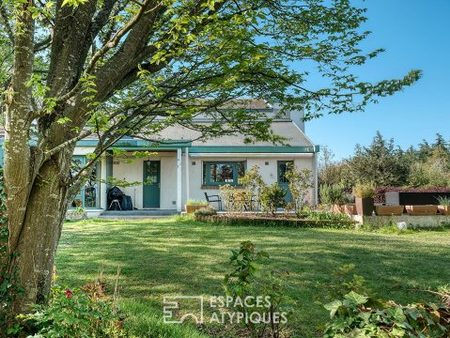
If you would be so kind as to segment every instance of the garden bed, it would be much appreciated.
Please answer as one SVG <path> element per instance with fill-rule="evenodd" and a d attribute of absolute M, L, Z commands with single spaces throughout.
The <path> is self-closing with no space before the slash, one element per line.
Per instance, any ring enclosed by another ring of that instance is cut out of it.
<path fill-rule="evenodd" d="M 312 219 L 307 217 L 303 218 L 294 217 L 290 215 L 283 214 L 269 215 L 255 213 L 239 214 L 235 214 L 225 213 L 227 214 L 207 215 L 196 215 L 195 218 L 198 221 L 231 225 L 240 225 L 265 226 L 275 226 L 298 227 L 306 228 L 313 227 L 319 227 L 323 228 L 328 227 L 343 227 L 347 228 L 352 227 L 356 224 L 353 220 L 340 218 L 330 219 Z"/>

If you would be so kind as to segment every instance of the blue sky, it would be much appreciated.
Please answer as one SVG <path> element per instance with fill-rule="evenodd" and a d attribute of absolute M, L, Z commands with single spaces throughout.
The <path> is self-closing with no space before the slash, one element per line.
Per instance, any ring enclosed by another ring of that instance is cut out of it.
<path fill-rule="evenodd" d="M 327 116 L 306 123 L 306 131 L 316 144 L 328 146 L 338 159 L 351 155 L 356 144 L 368 145 L 378 129 L 386 138 L 392 138 L 403 148 L 420 143 L 422 139 L 433 140 L 437 131 L 450 141 L 450 0 L 370 0 L 362 1 L 356 0 L 355 4 L 368 7 L 367 15 L 368 19 L 363 28 L 373 32 L 364 43 L 364 49 L 385 48 L 386 52 L 362 67 L 358 72 L 364 80 L 377 80 L 401 77 L 412 69 L 421 69 L 424 75 L 416 84 L 391 97 L 382 98 L 378 104 L 368 106 L 364 112 Z"/>

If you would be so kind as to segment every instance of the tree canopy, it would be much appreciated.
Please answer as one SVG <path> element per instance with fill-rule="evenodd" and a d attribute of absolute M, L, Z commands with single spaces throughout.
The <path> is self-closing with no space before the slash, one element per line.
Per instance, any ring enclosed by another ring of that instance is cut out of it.
<path fill-rule="evenodd" d="M 416 148 L 412 147 L 404 150 L 395 145 L 394 139 L 386 140 L 378 131 L 368 147 L 357 145 L 354 154 L 348 158 L 340 161 L 333 161 L 328 149 L 324 154 L 320 171 L 320 177 L 321 183 L 329 185 L 342 184 L 349 189 L 358 182 L 371 182 L 380 187 L 394 186 L 399 187 L 450 187 L 450 141 L 446 141 L 440 134 L 436 134 L 435 142 L 430 143 L 425 140 Z"/>

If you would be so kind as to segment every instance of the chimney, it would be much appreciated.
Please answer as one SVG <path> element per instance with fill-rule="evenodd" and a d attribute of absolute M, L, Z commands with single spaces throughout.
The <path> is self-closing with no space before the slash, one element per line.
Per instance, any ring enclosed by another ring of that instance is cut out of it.
<path fill-rule="evenodd" d="M 302 111 L 298 110 L 291 110 L 293 111 L 289 111 L 290 117 L 290 118 L 294 124 L 295 123 L 304 133 L 305 131 L 305 124 L 303 120 L 304 114 Z"/>
<path fill-rule="evenodd" d="M 305 124 L 303 120 L 304 116 L 304 115 L 303 111 L 297 110 L 292 110 L 288 111 L 284 111 L 284 118 L 289 119 L 300 129 L 304 132 L 305 132 Z M 280 104 L 275 103 L 271 105 L 274 113 L 275 115 L 278 114 L 282 107 Z"/>

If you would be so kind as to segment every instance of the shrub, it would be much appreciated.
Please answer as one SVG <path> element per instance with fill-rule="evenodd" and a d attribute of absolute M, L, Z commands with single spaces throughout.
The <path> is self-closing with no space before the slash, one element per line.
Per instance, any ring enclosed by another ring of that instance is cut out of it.
<path fill-rule="evenodd" d="M 325 184 L 320 186 L 320 197 L 321 203 L 325 204 L 326 205 L 331 205 L 336 204 L 340 205 L 344 204 L 348 202 L 348 198 L 347 198 L 344 185 L 340 184 L 335 184 L 329 185 Z"/>
<path fill-rule="evenodd" d="M 439 205 L 448 206 L 450 205 L 450 198 L 441 196 L 439 196 L 438 198 L 437 196 L 437 200 L 439 204 Z"/>
<path fill-rule="evenodd" d="M 353 194 L 355 197 L 364 198 L 370 198 L 374 197 L 375 193 L 375 187 L 373 183 L 357 183 L 353 189 Z"/>
<path fill-rule="evenodd" d="M 239 250 L 232 250 L 232 254 L 230 258 L 230 263 L 232 267 L 232 271 L 225 276 L 224 285 L 228 296 L 235 300 L 239 298 L 243 302 L 236 302 L 234 308 L 244 314 L 249 314 L 258 313 L 260 318 L 267 318 L 260 323 L 250 322 L 245 322 L 248 333 L 245 337 L 265 337 L 278 338 L 286 335 L 283 334 L 284 329 L 283 325 L 287 320 L 277 320 L 277 315 L 287 316 L 287 310 L 289 306 L 286 295 L 286 287 L 285 282 L 288 275 L 286 272 L 274 271 L 262 271 L 261 266 L 267 266 L 266 262 L 270 259 L 269 255 L 263 251 L 258 251 L 252 242 L 247 241 L 241 243 Z M 271 303 L 265 306 L 257 305 L 257 296 Z"/>
<path fill-rule="evenodd" d="M 404 306 L 391 301 L 385 302 L 378 306 L 373 304 L 370 298 L 352 291 L 346 294 L 342 299 L 336 300 L 324 306 L 330 313 L 332 322 L 327 325 L 325 330 L 324 337 L 384 337 L 388 338 L 393 337 L 447 337 L 450 332 L 450 305 L 443 300 L 450 298 L 450 292 L 444 290 L 440 293 L 442 298 L 438 304 L 428 303 L 418 303 Z"/>
<path fill-rule="evenodd" d="M 122 327 L 122 323 L 112 303 L 100 298 L 89 290 L 61 288 L 62 287 L 53 287 L 50 300 L 48 305 L 36 305 L 34 313 L 20 316 L 23 320 L 27 327 L 34 328 L 37 337 L 106 337 L 110 338 L 119 337 L 126 337 Z"/>
<path fill-rule="evenodd" d="M 216 209 L 210 206 L 209 206 L 202 208 L 195 211 L 194 214 L 194 218 L 200 217 L 203 216 L 212 216 L 217 214 L 217 213 Z"/>
<path fill-rule="evenodd" d="M 187 199 L 186 205 L 191 206 L 206 206 L 204 207 L 208 206 L 208 202 L 206 201 L 201 200 L 197 200 L 189 199 L 188 201 Z"/>
<path fill-rule="evenodd" d="M 360 294 L 371 294 L 372 292 L 366 285 L 364 277 L 355 273 L 355 264 L 344 264 L 336 269 L 332 272 L 330 281 L 324 284 L 319 285 L 325 292 L 319 296 L 323 298 L 323 294 L 324 294 L 327 301 L 331 301 L 342 298 L 347 294 L 353 291 Z"/>
<path fill-rule="evenodd" d="M 354 228 L 354 224 L 349 216 L 345 214 L 341 213 L 335 213 L 324 211 L 319 211 L 310 211 L 303 216 L 307 219 L 305 220 L 318 221 L 327 221 L 327 227 L 334 228 Z"/>
<path fill-rule="evenodd" d="M 272 184 L 267 186 L 262 189 L 261 196 L 261 206 L 264 212 L 269 212 L 274 214 L 277 209 L 285 206 L 286 201 L 285 200 L 285 192 L 276 182 Z"/>
<path fill-rule="evenodd" d="M 246 172 L 244 176 L 239 179 L 239 183 L 243 185 L 243 186 L 249 194 L 249 195 L 254 197 L 254 200 L 257 204 L 260 200 L 260 196 L 262 189 L 266 186 L 259 171 L 259 166 L 255 165 L 250 169 Z"/>
<path fill-rule="evenodd" d="M 288 184 L 294 206 L 296 212 L 302 211 L 304 206 L 306 202 L 306 197 L 313 185 L 311 174 L 311 170 L 307 169 L 299 169 L 294 166 L 289 166 L 285 176 L 289 183 Z"/>

